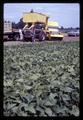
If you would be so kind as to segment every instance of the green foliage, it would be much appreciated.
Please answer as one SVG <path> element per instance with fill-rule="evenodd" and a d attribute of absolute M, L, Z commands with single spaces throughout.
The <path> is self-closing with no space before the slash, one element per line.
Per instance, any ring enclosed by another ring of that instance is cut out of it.
<path fill-rule="evenodd" d="M 79 116 L 79 42 L 44 42 L 42 43 L 37 43 L 9 46 L 4 46 L 4 115 L 7 116 L 67 116 L 71 115 L 75 116 Z"/>

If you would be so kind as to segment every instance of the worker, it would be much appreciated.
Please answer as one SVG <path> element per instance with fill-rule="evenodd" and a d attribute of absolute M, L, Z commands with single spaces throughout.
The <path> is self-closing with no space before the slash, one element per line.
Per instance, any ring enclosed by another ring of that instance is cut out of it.
<path fill-rule="evenodd" d="M 19 29 L 20 40 L 23 40 L 23 34 L 21 29 Z"/>

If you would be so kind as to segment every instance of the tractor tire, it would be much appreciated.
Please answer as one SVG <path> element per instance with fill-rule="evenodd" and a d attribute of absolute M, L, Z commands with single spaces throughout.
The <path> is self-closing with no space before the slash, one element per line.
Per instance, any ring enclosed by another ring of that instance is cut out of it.
<path fill-rule="evenodd" d="M 45 41 L 46 37 L 45 33 L 43 32 L 41 32 L 39 36 L 39 41 Z"/>
<path fill-rule="evenodd" d="M 34 35 L 31 39 L 31 42 L 35 42 L 35 38 Z"/>
<path fill-rule="evenodd" d="M 59 38 L 60 41 L 64 40 L 62 39 L 64 38 Z"/>
<path fill-rule="evenodd" d="M 20 38 L 19 34 L 16 34 L 14 37 L 15 42 L 16 41 L 20 40 Z"/>

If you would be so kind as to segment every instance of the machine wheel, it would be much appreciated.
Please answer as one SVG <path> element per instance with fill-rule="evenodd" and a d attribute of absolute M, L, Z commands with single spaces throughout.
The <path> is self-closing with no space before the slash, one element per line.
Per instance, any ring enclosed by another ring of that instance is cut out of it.
<path fill-rule="evenodd" d="M 32 42 L 35 42 L 35 38 L 34 35 L 31 39 Z"/>
<path fill-rule="evenodd" d="M 64 40 L 62 39 L 64 38 L 59 38 L 60 41 Z"/>
<path fill-rule="evenodd" d="M 28 38 L 24 37 L 23 42 L 27 41 L 27 39 Z"/>
<path fill-rule="evenodd" d="M 44 32 L 41 32 L 39 36 L 39 41 L 44 41 L 46 38 L 46 36 Z"/>
<path fill-rule="evenodd" d="M 20 41 L 20 37 L 19 34 L 17 34 L 14 36 L 14 40 L 18 41 L 19 39 Z"/>

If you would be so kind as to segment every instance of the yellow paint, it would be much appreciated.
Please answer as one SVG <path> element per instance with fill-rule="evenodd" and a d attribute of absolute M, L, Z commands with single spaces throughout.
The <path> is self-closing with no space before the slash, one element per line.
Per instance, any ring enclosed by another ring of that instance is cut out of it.
<path fill-rule="evenodd" d="M 61 34 L 62 35 L 58 34 L 56 34 L 52 35 L 51 33 L 51 37 L 58 37 L 63 38 L 63 35 Z"/>
<path fill-rule="evenodd" d="M 23 16 L 23 22 L 25 23 L 29 23 L 32 22 L 30 23 L 41 22 L 46 23 L 49 17 L 46 15 L 34 12 L 32 13 L 24 13 Z"/>
<path fill-rule="evenodd" d="M 59 38 L 63 38 L 64 37 L 62 33 L 61 35 L 58 28 L 59 28 L 59 26 L 58 22 L 50 21 L 48 21 L 47 27 L 52 27 L 50 28 L 48 28 L 50 35 L 51 39 L 52 37 Z M 55 28 L 51 28 L 53 27 L 55 27 Z"/>
<path fill-rule="evenodd" d="M 58 27 L 59 26 L 58 22 L 56 22 L 48 21 L 48 26 L 49 26 L 56 27 L 54 26 Z"/>

